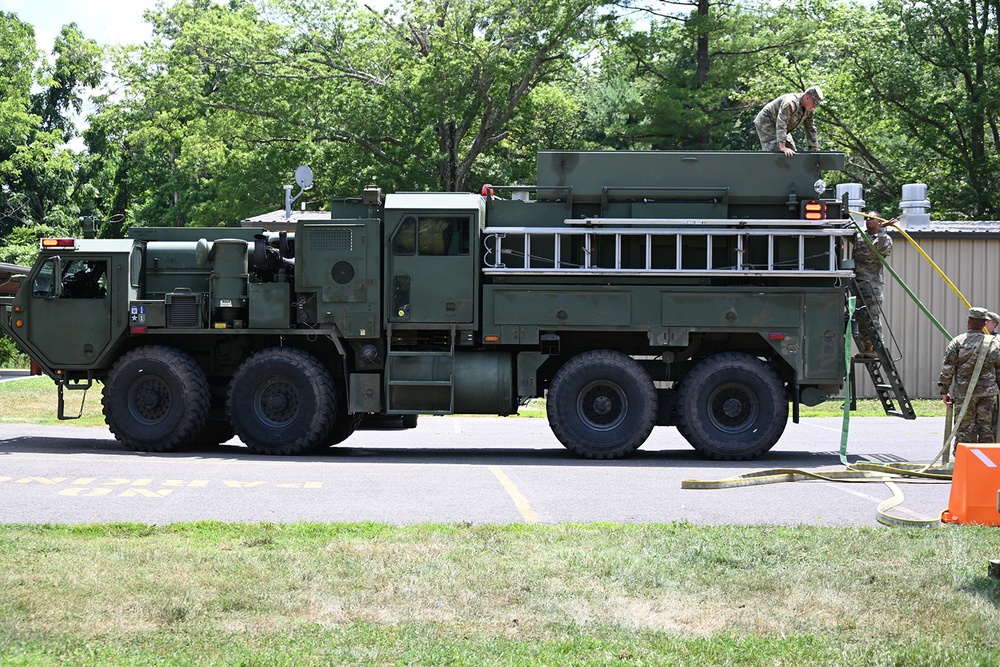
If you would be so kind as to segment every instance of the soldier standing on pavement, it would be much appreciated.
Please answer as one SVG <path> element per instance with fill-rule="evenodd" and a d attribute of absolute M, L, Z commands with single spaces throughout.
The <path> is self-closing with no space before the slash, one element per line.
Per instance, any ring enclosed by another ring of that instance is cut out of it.
<path fill-rule="evenodd" d="M 997 396 L 1000 392 L 997 382 L 1000 371 L 1000 347 L 994 337 L 982 332 L 990 313 L 985 308 L 970 308 L 966 332 L 954 338 L 947 346 L 938 383 L 943 400 L 947 405 L 962 404 L 972 384 L 972 377 L 981 354 L 986 355 L 969 400 L 969 405 L 960 424 L 954 425 L 954 442 L 975 443 L 996 442 L 995 428 L 997 404 Z"/>
<path fill-rule="evenodd" d="M 855 263 L 855 275 L 861 299 L 871 323 L 870 327 L 862 326 L 859 330 L 859 335 L 864 347 L 862 356 L 874 356 L 874 340 L 875 336 L 881 343 L 882 329 L 880 316 L 883 299 L 883 265 L 878 256 L 888 259 L 892 249 L 892 241 L 883 227 L 897 223 L 896 219 L 883 221 L 877 212 L 872 211 L 866 219 L 866 230 L 870 245 L 860 232 L 855 236 L 853 256 Z"/>
<path fill-rule="evenodd" d="M 823 102 L 824 98 L 820 87 L 812 86 L 802 93 L 788 93 L 776 98 L 763 107 L 755 118 L 754 123 L 763 151 L 781 151 L 789 158 L 795 154 L 796 147 L 791 132 L 801 124 L 805 130 L 807 142 L 810 150 L 819 150 L 818 135 L 814 122 L 814 109 Z"/>
<path fill-rule="evenodd" d="M 1000 324 L 1000 315 L 992 311 L 987 312 L 988 318 L 985 324 L 985 327 L 988 333 L 992 335 L 994 334 L 998 324 Z"/>

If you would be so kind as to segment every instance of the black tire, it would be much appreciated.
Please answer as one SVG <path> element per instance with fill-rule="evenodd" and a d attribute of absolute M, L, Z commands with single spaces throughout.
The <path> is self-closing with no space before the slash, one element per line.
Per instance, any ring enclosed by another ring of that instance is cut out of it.
<path fill-rule="evenodd" d="M 546 404 L 548 420 L 553 433 L 567 449 L 585 458 L 608 459 L 624 457 L 639 448 L 648 437 L 655 423 L 658 405 L 655 387 L 649 375 L 639 363 L 623 353 L 609 350 L 593 350 L 575 356 L 557 371 L 549 387 Z"/>
<path fill-rule="evenodd" d="M 337 403 L 336 418 L 328 436 L 320 448 L 335 446 L 343 442 L 355 432 L 363 419 L 365 413 L 359 413 L 349 414 L 347 410 L 347 401 L 343 399 L 345 395 L 342 385 L 338 385 L 339 390 Z"/>
<path fill-rule="evenodd" d="M 337 407 L 333 380 L 329 371 L 315 356 L 295 348 L 282 347 L 265 349 L 252 355 L 238 368 L 231 381 L 227 397 L 227 408 L 234 431 L 250 450 L 260 454 L 291 455 L 309 452 L 323 445 L 333 426 Z"/>
<path fill-rule="evenodd" d="M 411 429 L 416 427 L 418 423 L 418 414 L 402 414 L 401 424 L 402 428 L 407 429 Z"/>
<path fill-rule="evenodd" d="M 677 429 L 695 449 L 711 459 L 720 460 L 747 460 L 757 458 L 772 448 L 784 431 L 788 414 L 788 400 L 784 384 L 776 372 L 764 361 L 745 353 L 728 352 L 710 356 L 698 363 L 682 381 L 678 394 Z"/>
<path fill-rule="evenodd" d="M 113 366 L 103 388 L 102 405 L 106 423 L 113 434 L 124 446 L 132 450 L 150 452 L 165 452 L 193 443 L 204 428 L 209 415 L 210 395 L 208 379 L 202 368 L 187 354 L 171 347 L 153 345 L 134 349 L 124 354 Z"/>

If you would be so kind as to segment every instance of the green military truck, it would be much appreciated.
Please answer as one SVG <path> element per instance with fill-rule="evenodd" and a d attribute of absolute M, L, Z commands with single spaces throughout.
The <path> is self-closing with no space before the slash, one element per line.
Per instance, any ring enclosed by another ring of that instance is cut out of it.
<path fill-rule="evenodd" d="M 815 405 L 843 387 L 847 287 L 850 277 L 846 202 L 822 198 L 821 172 L 843 168 L 842 153 L 777 154 L 754 152 L 551 152 L 539 153 L 537 185 L 484 186 L 482 193 L 392 193 L 369 187 L 357 197 L 332 201 L 329 219 L 299 221 L 288 229 L 202 228 L 133 228 L 126 240 L 44 239 L 40 256 L 16 295 L 0 299 L 0 324 L 58 386 L 60 418 L 67 418 L 63 393 L 103 383 L 103 412 L 112 433 L 129 450 L 163 451 L 238 437 L 255 453 L 299 454 L 338 444 L 351 434 L 365 415 L 513 414 L 530 398 L 545 397 L 550 428 L 565 447 L 585 458 L 625 457 L 643 444 L 656 426 L 675 426 L 695 449 L 713 459 L 751 459 L 771 449 L 800 404 Z"/>

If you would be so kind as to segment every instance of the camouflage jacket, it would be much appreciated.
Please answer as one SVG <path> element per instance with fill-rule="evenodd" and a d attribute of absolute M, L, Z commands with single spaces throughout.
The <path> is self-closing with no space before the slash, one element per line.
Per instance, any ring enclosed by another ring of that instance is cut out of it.
<path fill-rule="evenodd" d="M 801 103 L 801 99 L 804 93 L 788 93 L 777 98 L 768 103 L 757 115 L 754 122 L 757 127 L 773 131 L 777 141 L 785 142 L 788 135 L 801 124 L 804 128 L 808 147 L 819 147 L 818 136 L 814 122 L 814 110 L 806 110 Z"/>
<path fill-rule="evenodd" d="M 941 394 L 950 393 L 953 398 L 966 396 L 985 335 L 981 330 L 970 330 L 965 333 L 953 338 L 947 346 L 938 383 Z M 991 335 L 985 344 L 989 345 L 987 355 L 972 395 L 977 397 L 997 395 L 1000 391 L 996 380 L 1000 375 L 1000 341 Z"/>
<path fill-rule="evenodd" d="M 884 230 L 880 229 L 873 237 L 868 235 L 875 250 L 862 237 L 860 232 L 856 235 L 853 255 L 855 263 L 855 273 L 858 280 L 878 284 L 883 284 L 883 265 L 876 254 L 875 249 L 883 258 L 888 258 L 892 249 L 892 240 Z"/>

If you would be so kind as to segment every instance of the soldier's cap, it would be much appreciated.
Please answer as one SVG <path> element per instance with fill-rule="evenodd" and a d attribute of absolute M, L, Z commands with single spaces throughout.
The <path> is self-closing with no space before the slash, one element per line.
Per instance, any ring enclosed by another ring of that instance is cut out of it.
<path fill-rule="evenodd" d="M 990 315 L 990 311 L 984 308 L 978 307 L 974 307 L 969 309 L 969 319 L 979 319 L 984 320 L 991 319 Z"/>
<path fill-rule="evenodd" d="M 825 98 L 819 86 L 813 86 L 808 88 L 804 93 L 811 96 L 815 103 L 819 105 L 823 103 Z"/>
<path fill-rule="evenodd" d="M 988 314 L 988 319 L 999 324 L 1000 324 L 1000 314 L 996 314 L 998 313 L 992 311 L 988 311 L 987 316 Z"/>

